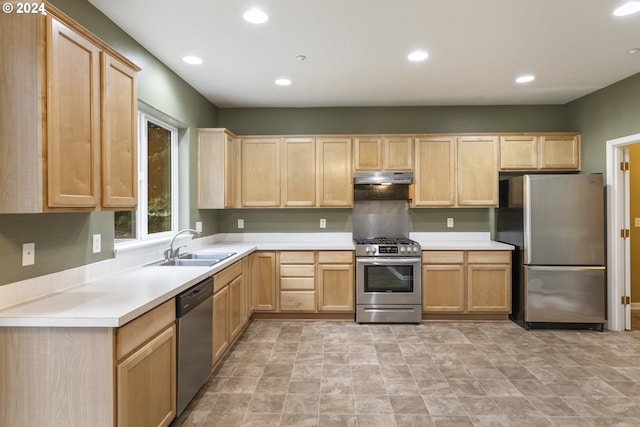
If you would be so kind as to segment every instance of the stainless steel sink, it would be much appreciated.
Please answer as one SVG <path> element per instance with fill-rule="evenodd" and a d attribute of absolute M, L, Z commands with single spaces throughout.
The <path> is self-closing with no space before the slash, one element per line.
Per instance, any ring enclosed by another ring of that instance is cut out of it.
<path fill-rule="evenodd" d="M 212 266 L 220 261 L 216 259 L 211 259 L 207 260 L 203 259 L 183 259 L 179 258 L 174 260 L 161 261 L 157 263 L 151 265 L 164 266 L 192 266 L 190 267 L 199 266 L 205 266 L 203 267 Z"/>
<path fill-rule="evenodd" d="M 182 255 L 179 259 L 192 260 L 214 260 L 221 261 L 235 255 L 233 252 L 229 253 L 207 252 L 200 252 L 198 253 L 190 253 Z"/>
<path fill-rule="evenodd" d="M 199 253 L 193 253 L 185 254 L 174 260 L 164 260 L 149 264 L 152 266 L 202 266 L 206 267 L 211 266 L 236 254 L 232 252 L 219 253 L 221 252 L 201 252 Z"/>

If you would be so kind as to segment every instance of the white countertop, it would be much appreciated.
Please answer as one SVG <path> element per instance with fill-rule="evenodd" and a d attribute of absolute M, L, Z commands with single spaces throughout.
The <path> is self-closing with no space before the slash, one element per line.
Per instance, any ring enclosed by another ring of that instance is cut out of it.
<path fill-rule="evenodd" d="M 235 252 L 235 255 L 211 267 L 184 267 L 142 266 L 56 292 L 4 309 L 0 311 L 0 326 L 39 327 L 119 327 L 157 306 L 204 279 L 227 267 L 255 250 L 355 250 L 352 241 L 338 240 L 334 242 L 326 241 L 287 241 L 225 242 L 202 248 L 201 251 Z M 424 240 L 418 236 L 412 237 L 421 243 L 423 250 L 512 250 L 512 246 L 488 240 Z"/>

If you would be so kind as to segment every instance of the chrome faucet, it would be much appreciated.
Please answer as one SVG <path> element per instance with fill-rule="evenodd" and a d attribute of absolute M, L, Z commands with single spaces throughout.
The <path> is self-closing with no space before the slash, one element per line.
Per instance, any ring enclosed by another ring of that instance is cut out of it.
<path fill-rule="evenodd" d="M 191 229 L 184 229 L 179 231 L 172 237 L 169 248 L 164 251 L 164 257 L 166 261 L 174 260 L 179 257 L 179 253 L 181 248 L 186 247 L 186 245 L 180 246 L 174 249 L 173 247 L 175 239 L 181 234 L 189 232 L 200 237 L 201 233 L 195 230 Z"/>

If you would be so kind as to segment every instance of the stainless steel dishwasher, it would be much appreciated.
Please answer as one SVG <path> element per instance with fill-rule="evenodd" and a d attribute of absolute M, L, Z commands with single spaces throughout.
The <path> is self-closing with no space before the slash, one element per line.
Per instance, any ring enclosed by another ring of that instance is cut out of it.
<path fill-rule="evenodd" d="M 177 338 L 177 417 L 181 414 L 210 375 L 212 364 L 212 337 L 213 329 L 212 325 L 213 305 L 213 278 L 211 277 L 197 284 L 176 296 Z"/>

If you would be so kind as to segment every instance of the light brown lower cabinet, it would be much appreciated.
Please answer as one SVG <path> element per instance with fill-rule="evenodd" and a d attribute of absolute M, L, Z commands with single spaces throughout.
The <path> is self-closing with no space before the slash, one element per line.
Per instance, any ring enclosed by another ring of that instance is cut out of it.
<path fill-rule="evenodd" d="M 229 287 L 225 287 L 213 295 L 213 301 L 213 352 L 212 365 L 214 364 L 219 360 L 229 347 L 229 323 L 228 319 L 229 305 Z"/>
<path fill-rule="evenodd" d="M 213 352 L 212 361 L 213 366 L 226 352 L 232 343 L 239 335 L 245 325 L 244 307 L 244 285 L 243 276 L 244 264 L 243 260 L 239 260 L 230 266 L 219 272 L 214 275 L 213 316 L 213 339 L 212 348 Z"/>
<path fill-rule="evenodd" d="M 24 426 L 90 426 L 95 427 L 168 426 L 176 414 L 176 354 L 175 301 L 171 299 L 119 328 L 99 327 L 0 327 L 0 427 Z"/>
<path fill-rule="evenodd" d="M 267 312 L 276 311 L 276 253 L 269 251 L 257 251 L 256 270 L 256 276 L 253 285 L 254 311 Z"/>
<path fill-rule="evenodd" d="M 156 426 L 168 426 L 176 414 L 176 328 L 173 324 L 141 348 L 123 360 L 117 367 L 117 418 L 119 427 Z"/>
<path fill-rule="evenodd" d="M 318 251 L 317 280 L 317 308 L 319 312 L 354 312 L 354 293 L 355 295 L 353 251 Z"/>
<path fill-rule="evenodd" d="M 422 258 L 423 313 L 456 314 L 509 314 L 511 310 L 511 251 L 424 251 Z"/>

